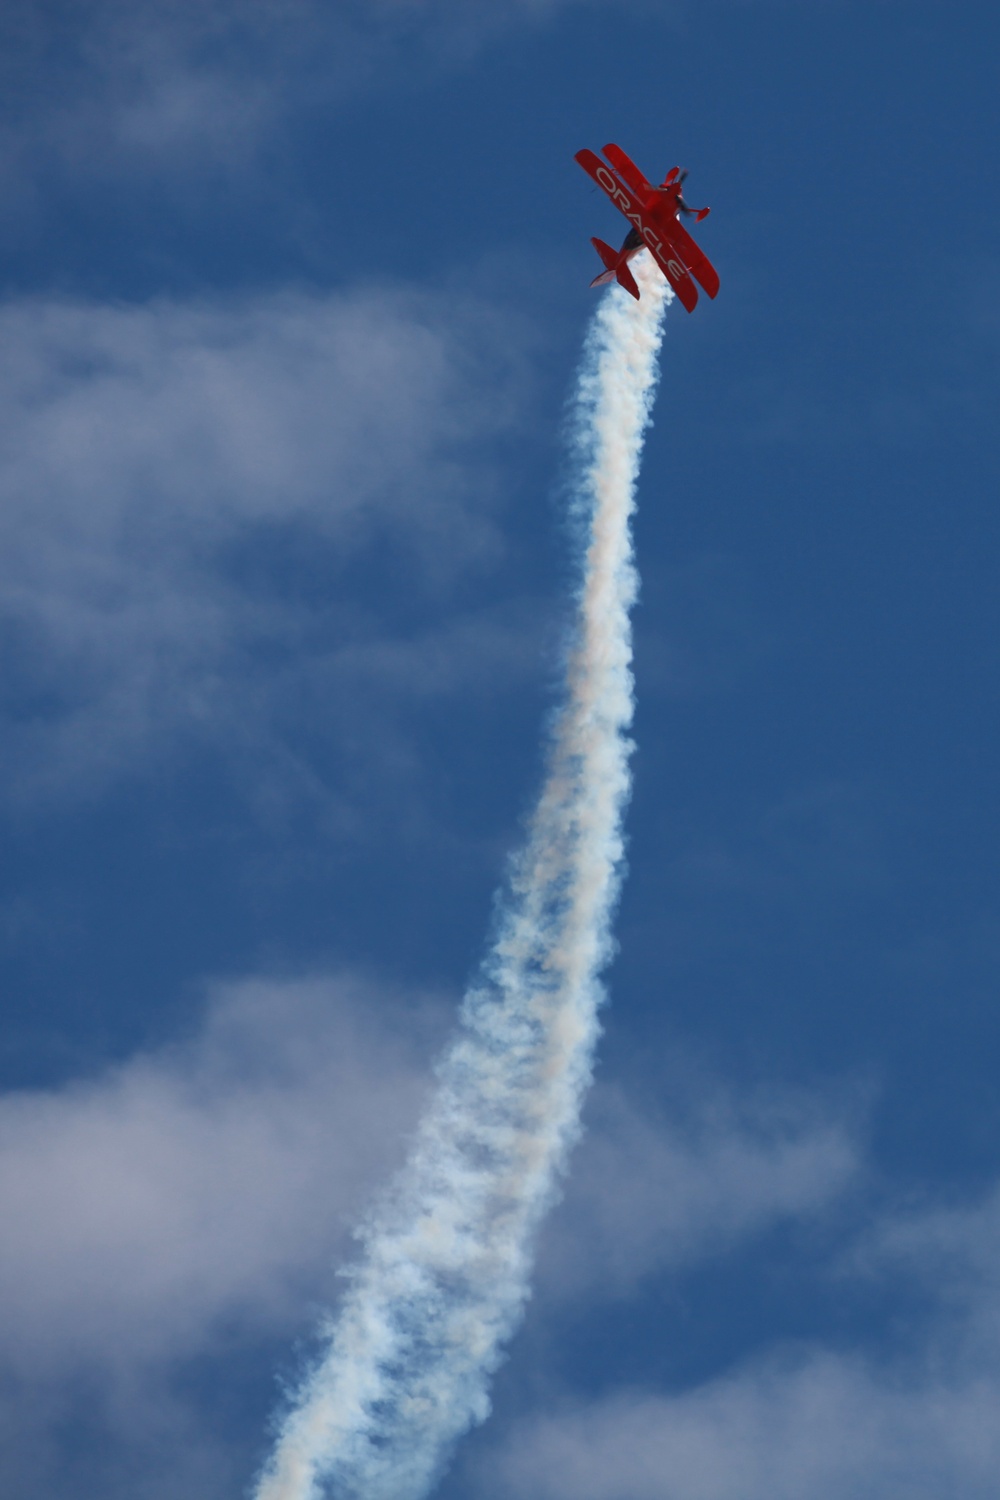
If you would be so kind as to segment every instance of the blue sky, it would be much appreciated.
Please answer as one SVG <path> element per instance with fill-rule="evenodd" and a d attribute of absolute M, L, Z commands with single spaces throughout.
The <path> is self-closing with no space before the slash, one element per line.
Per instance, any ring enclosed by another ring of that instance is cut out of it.
<path fill-rule="evenodd" d="M 985 4 L 382 0 L 109 4 L 9 6 L 1 20 L 0 593 L 3 614 L 0 1133 L 0 1490 L 19 1499 L 216 1500 L 243 1495 L 267 1447 L 269 1418 L 351 1251 L 350 1226 L 403 1152 L 541 774 L 540 730 L 555 698 L 569 574 L 559 503 L 564 411 L 592 302 L 590 237 L 621 230 L 571 156 L 615 138 L 653 175 L 686 164 L 691 200 L 714 208 L 698 235 L 723 277 L 718 302 L 668 314 L 662 385 L 640 486 L 637 752 L 628 864 L 598 1080 L 564 1200 L 544 1232 L 530 1314 L 496 1383 L 493 1417 L 463 1445 L 439 1493 L 451 1500 L 872 1500 L 994 1497 L 1000 1482 L 999 799 L 996 374 L 1000 339 L 995 8 Z"/>

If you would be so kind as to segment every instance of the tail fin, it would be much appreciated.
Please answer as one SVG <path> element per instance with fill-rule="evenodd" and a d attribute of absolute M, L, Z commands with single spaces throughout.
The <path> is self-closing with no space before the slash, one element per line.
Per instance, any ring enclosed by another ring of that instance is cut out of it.
<path fill-rule="evenodd" d="M 603 241 L 595 237 L 590 240 L 607 269 L 612 271 L 616 269 L 619 257 L 619 253 Z"/>
<path fill-rule="evenodd" d="M 607 284 L 616 278 L 622 287 L 638 300 L 641 295 L 627 263 L 628 257 L 622 251 L 616 251 L 600 239 L 592 238 L 592 243 L 597 251 L 606 269 L 592 280 L 591 287 Z"/>

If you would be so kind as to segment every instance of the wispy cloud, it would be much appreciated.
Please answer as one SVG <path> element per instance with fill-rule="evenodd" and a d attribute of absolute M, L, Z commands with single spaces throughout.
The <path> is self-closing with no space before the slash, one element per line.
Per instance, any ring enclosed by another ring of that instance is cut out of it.
<path fill-rule="evenodd" d="M 349 1253 L 349 1229 L 369 1191 L 397 1159 L 425 1091 L 428 1050 L 438 1035 L 441 1008 L 433 997 L 407 996 L 353 975 L 296 979 L 260 978 L 214 984 L 203 1022 L 187 1041 L 149 1050 L 102 1074 L 55 1090 L 0 1095 L 0 1323 L 0 1420 L 18 1431 L 0 1458 L 0 1490 L 12 1494 L 187 1496 L 239 1485 L 255 1457 L 226 1428 L 225 1409 L 197 1394 L 217 1358 L 251 1359 L 263 1339 L 302 1333 L 313 1301 L 334 1294 L 334 1264 Z M 76 1423 L 82 1412 L 96 1444 L 80 1448 Z"/>
<path fill-rule="evenodd" d="M 610 1390 L 595 1400 L 581 1400 L 562 1390 L 550 1406 L 517 1423 L 476 1470 L 476 1492 L 486 1495 L 514 1492 L 532 1500 L 613 1500 L 624 1493 L 637 1500 L 799 1500 L 840 1500 L 897 1495 L 985 1500 L 995 1492 L 1000 1456 L 1000 1191 L 994 1184 L 980 1199 L 961 1204 L 886 1207 L 842 1249 L 830 1248 L 825 1274 L 847 1305 L 857 1294 L 898 1310 L 878 1339 L 857 1326 L 852 1339 L 845 1324 L 827 1339 L 810 1337 L 765 1348 L 705 1380 L 681 1390 Z M 713 1163 L 705 1172 L 701 1202 L 715 1190 L 740 1204 L 736 1179 Z M 783 1212 L 765 1186 L 758 1203 L 764 1212 Z M 737 1138 L 732 1158 L 752 1155 L 752 1141 Z M 748 1191 L 767 1182 L 759 1167 L 749 1173 Z M 680 1228 L 679 1243 L 699 1220 L 697 1209 Z M 629 1224 L 628 1193 L 615 1223 Z M 822 1166 L 814 1184 L 821 1190 Z"/>
<path fill-rule="evenodd" d="M 233 1430 L 225 1413 L 248 1398 L 233 1386 L 234 1363 L 308 1328 L 314 1303 L 331 1299 L 333 1265 L 348 1252 L 348 1227 L 401 1150 L 429 1084 L 428 1056 L 441 1033 L 445 1008 L 355 976 L 249 979 L 212 985 L 203 1022 L 186 1041 L 150 1049 L 98 1075 L 57 1089 L 0 1096 L 0 1323 L 0 1418 L 19 1430 L 0 1462 L 0 1482 L 7 1492 L 170 1499 L 237 1489 L 254 1463 L 244 1424 Z M 653 1500 L 796 1500 L 804 1493 L 826 1500 L 893 1493 L 985 1499 L 996 1456 L 991 1445 L 1000 1403 L 999 1216 L 992 1196 L 962 1208 L 889 1211 L 848 1256 L 833 1248 L 830 1268 L 853 1285 L 886 1276 L 922 1287 L 923 1323 L 880 1365 L 867 1354 L 816 1344 L 772 1351 L 685 1392 L 617 1391 L 581 1404 L 567 1391 L 488 1445 L 489 1471 L 468 1472 L 476 1494 L 519 1493 L 533 1500 Z M 562 1207 L 542 1247 L 538 1310 L 600 1307 L 737 1253 L 778 1224 L 826 1225 L 820 1245 L 838 1244 L 837 1205 L 868 1177 L 853 1105 L 737 1099 L 703 1076 L 688 1082 L 689 1109 L 671 1115 L 606 1086 L 599 1092 Z M 82 1409 L 101 1444 L 81 1452 L 72 1423 Z M 230 1394 L 204 1394 L 218 1362 Z"/>
<path fill-rule="evenodd" d="M 0 1192 L 5 1208 L 0 1233 L 0 1302 L 4 1327 L 3 1362 L 24 1372 L 60 1370 L 77 1360 L 113 1364 L 181 1357 L 210 1344 L 224 1317 L 245 1318 L 258 1329 L 294 1320 L 305 1288 L 328 1283 L 330 1256 L 346 1247 L 346 1214 L 394 1152 L 414 1113 L 423 1079 L 420 1017 L 408 1018 L 401 999 L 360 979 L 248 980 L 214 986 L 204 1025 L 190 1041 L 141 1054 L 107 1073 L 57 1090 L 0 1095 Z"/>
<path fill-rule="evenodd" d="M 94 0 L 78 7 L 14 4 L 0 17 L 0 78 L 6 86 L 0 116 L 7 186 L 31 197 L 31 179 L 40 166 L 101 179 L 142 170 L 166 175 L 237 171 L 254 163 L 260 143 L 273 136 L 291 111 L 385 86 L 389 74 L 408 79 L 464 62 L 492 36 L 512 25 L 538 23 L 570 0 L 494 0 L 469 7 L 460 0 L 341 0 L 333 6 L 318 0 L 210 0 L 135 0 Z"/>
<path fill-rule="evenodd" d="M 588 1134 L 576 1157 L 566 1197 L 544 1237 L 540 1265 L 542 1291 L 548 1298 L 628 1297 L 637 1293 L 644 1278 L 667 1274 L 727 1253 L 734 1245 L 785 1220 L 815 1220 L 861 1178 L 863 1160 L 856 1123 L 841 1105 L 830 1109 L 785 1098 L 753 1103 L 706 1091 L 693 1108 L 668 1115 L 648 1097 L 605 1086 L 596 1091 Z"/>
<path fill-rule="evenodd" d="M 375 677 L 409 652 L 408 688 L 421 681 L 414 636 L 430 627 L 391 628 L 353 605 L 349 577 L 375 542 L 404 564 L 414 599 L 429 585 L 443 599 L 450 579 L 498 555 L 490 440 L 518 423 L 526 390 L 517 324 L 466 298 L 451 302 L 373 290 L 349 295 L 280 295 L 220 307 L 168 303 L 120 308 L 51 301 L 9 305 L 0 312 L 0 409 L 4 426 L 0 471 L 0 603 L 12 661 L 7 690 L 8 782 L 18 793 L 88 784 L 171 749 L 179 736 L 227 733 L 248 744 L 266 728 L 279 679 L 293 693 L 310 672 L 330 685 L 365 661 Z M 463 651 L 458 624 L 433 628 L 424 677 L 439 690 L 451 673 L 443 658 Z M 513 616 L 473 625 L 479 636 L 510 637 Z"/>
<path fill-rule="evenodd" d="M 244 1424 L 232 1431 L 226 1412 L 248 1398 L 240 1388 L 205 1396 L 217 1366 L 232 1389 L 235 1353 L 243 1362 L 308 1328 L 315 1303 L 334 1294 L 333 1266 L 349 1255 L 349 1225 L 399 1155 L 429 1084 L 428 1055 L 441 1033 L 446 1008 L 433 997 L 408 996 L 358 976 L 259 978 L 214 984 L 202 1022 L 186 1041 L 153 1048 L 99 1074 L 56 1089 L 0 1095 L 0 1323 L 0 1418 L 18 1429 L 0 1461 L 4 1492 L 167 1499 L 237 1490 L 254 1464 Z M 628 1294 L 638 1277 L 721 1246 L 729 1248 L 789 1214 L 808 1216 L 851 1178 L 850 1126 L 776 1105 L 769 1116 L 736 1104 L 708 1106 L 698 1121 L 664 1126 L 612 1096 L 595 1114 L 561 1224 L 546 1247 L 540 1296 L 552 1297 L 554 1277 L 565 1276 L 558 1294 L 581 1302 Z M 83 1411 L 101 1443 L 83 1452 L 74 1436 L 74 1414 Z M 529 1458 L 544 1449 L 542 1428 L 526 1444 L 526 1493 L 533 1494 Z M 575 1251 L 566 1235 L 589 1236 Z M 609 1253 L 612 1225 L 622 1243 Z"/>
<path fill-rule="evenodd" d="M 530 1500 L 606 1500 L 626 1494 L 636 1500 L 802 1500 L 854 1500 L 901 1495 L 930 1500 L 946 1495 L 966 1500 L 986 1500 L 995 1493 L 1000 1449 L 1000 1379 L 965 1376 L 953 1380 L 928 1368 L 902 1373 L 832 1353 L 775 1359 L 680 1396 L 627 1394 L 524 1424 L 479 1493 L 515 1493 Z"/>

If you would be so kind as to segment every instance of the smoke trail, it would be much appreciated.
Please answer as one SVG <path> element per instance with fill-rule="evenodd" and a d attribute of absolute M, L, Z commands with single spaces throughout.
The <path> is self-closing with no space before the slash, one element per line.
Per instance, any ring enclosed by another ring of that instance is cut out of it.
<path fill-rule="evenodd" d="M 438 1068 L 438 1087 L 406 1165 L 364 1230 L 364 1250 L 336 1322 L 324 1329 L 328 1352 L 304 1382 L 257 1488 L 256 1500 L 316 1500 L 325 1492 L 344 1500 L 419 1500 L 432 1486 L 459 1435 L 488 1414 L 487 1385 L 526 1303 L 534 1231 L 550 1203 L 578 1128 L 580 1105 L 590 1079 L 602 989 L 598 976 L 610 950 L 610 924 L 622 855 L 621 815 L 628 793 L 632 690 L 629 610 L 637 591 L 629 532 L 639 460 L 657 379 L 657 356 L 669 290 L 650 261 L 640 267 L 641 303 L 614 289 L 603 298 L 588 335 L 576 398 L 574 510 L 587 529 L 575 646 L 568 665 L 566 701 L 554 726 L 546 779 L 523 852 L 514 863 L 493 948 L 462 1008 L 460 1029 Z"/>

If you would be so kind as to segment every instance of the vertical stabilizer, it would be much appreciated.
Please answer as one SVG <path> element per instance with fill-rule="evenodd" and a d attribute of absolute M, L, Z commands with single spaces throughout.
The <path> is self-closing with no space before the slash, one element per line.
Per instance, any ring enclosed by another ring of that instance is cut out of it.
<path fill-rule="evenodd" d="M 641 299 L 638 286 L 628 264 L 627 258 L 623 256 L 616 268 L 616 278 L 619 284 L 637 300 Z"/>

